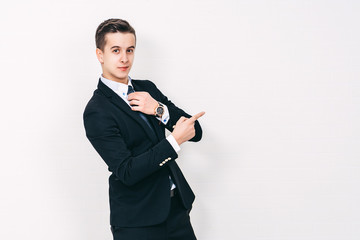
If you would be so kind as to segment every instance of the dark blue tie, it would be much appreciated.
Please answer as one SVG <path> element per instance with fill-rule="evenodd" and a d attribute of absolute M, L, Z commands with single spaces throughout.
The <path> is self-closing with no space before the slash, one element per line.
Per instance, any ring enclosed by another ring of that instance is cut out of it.
<path fill-rule="evenodd" d="M 156 136 L 155 132 L 148 119 L 142 112 L 139 112 L 140 117 L 142 118 L 153 132 Z M 128 85 L 128 91 L 127 93 L 128 95 L 134 92 L 135 92 L 132 86 L 130 85 Z"/>

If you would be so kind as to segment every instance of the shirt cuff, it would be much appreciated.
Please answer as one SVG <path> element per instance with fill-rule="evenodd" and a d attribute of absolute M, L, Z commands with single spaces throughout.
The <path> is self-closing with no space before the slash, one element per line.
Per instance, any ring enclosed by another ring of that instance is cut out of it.
<path fill-rule="evenodd" d="M 169 112 L 167 106 L 163 104 L 164 110 L 164 115 L 163 113 L 162 118 L 156 117 L 159 121 L 160 121 L 165 125 L 167 124 L 170 118 Z"/>
<path fill-rule="evenodd" d="M 176 152 L 179 152 L 181 149 L 179 145 L 173 136 L 173 135 L 170 134 L 166 139 L 167 139 L 167 140 L 171 145 Z"/>

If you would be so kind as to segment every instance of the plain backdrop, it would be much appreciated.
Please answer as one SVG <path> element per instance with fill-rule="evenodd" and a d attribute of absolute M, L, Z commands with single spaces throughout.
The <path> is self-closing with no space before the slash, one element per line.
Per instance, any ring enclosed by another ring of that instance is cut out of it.
<path fill-rule="evenodd" d="M 360 94 L 360 5 L 358 1 L 276 0 L 224 0 L 92 1 L 63 0 L 59 1 L 2 1 L 0 5 L 0 63 L 1 73 L 0 110 L 1 161 L 0 175 L 0 239 L 103 240 L 111 239 L 109 220 L 107 167 L 86 139 L 82 119 L 83 110 L 97 84 L 101 69 L 95 55 L 95 30 L 100 23 L 109 18 L 122 18 L 128 20 L 137 31 L 137 45 L 135 61 L 131 74 L 134 79 L 151 79 L 171 100 L 191 114 L 207 111 L 201 121 L 204 133 L 202 142 L 184 144 L 177 160 L 197 196 L 191 215 L 193 225 L 199 240 L 360 240 Z"/>

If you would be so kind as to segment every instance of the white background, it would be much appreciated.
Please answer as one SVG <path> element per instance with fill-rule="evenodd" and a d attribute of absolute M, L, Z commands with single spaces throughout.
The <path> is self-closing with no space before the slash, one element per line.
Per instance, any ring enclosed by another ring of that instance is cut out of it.
<path fill-rule="evenodd" d="M 360 14 L 359 1 L 256 1 L 229 0 L 135 1 L 84 1 L 63 0 L 59 1 L 8 1 L 0 3 L 0 55 L 1 81 L 0 104 L 1 161 L 0 172 L 0 239 L 100 240 L 110 239 L 107 177 L 109 173 L 104 163 L 86 139 L 82 121 L 83 110 L 97 84 L 101 69 L 96 59 L 94 38 L 96 27 L 104 20 L 113 17 L 127 19 L 136 30 L 138 38 L 135 62 L 131 74 L 135 79 L 151 79 L 174 102 L 192 115 L 203 110 L 207 113 L 201 120 L 205 137 L 198 143 L 184 143 L 178 161 L 197 196 L 191 216 L 199 240 L 239 239 L 250 240 L 360 240 L 360 108 Z"/>

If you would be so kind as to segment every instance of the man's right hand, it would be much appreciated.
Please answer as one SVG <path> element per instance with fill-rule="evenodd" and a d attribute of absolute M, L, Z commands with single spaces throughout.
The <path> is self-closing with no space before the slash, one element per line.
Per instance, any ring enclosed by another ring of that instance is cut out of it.
<path fill-rule="evenodd" d="M 189 140 L 195 136 L 195 129 L 194 125 L 196 120 L 205 114 L 205 112 L 201 112 L 197 114 L 191 117 L 192 118 L 181 117 L 177 122 L 172 133 L 173 136 L 179 145 Z"/>

